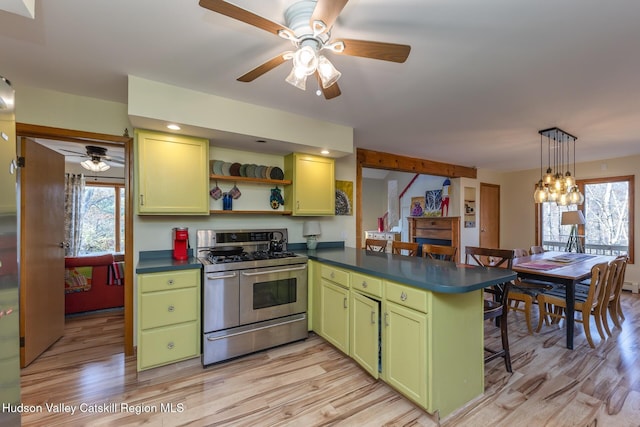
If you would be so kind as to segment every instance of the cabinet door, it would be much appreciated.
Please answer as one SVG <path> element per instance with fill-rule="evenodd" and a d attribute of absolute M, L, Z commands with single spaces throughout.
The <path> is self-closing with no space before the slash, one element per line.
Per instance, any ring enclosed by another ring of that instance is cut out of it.
<path fill-rule="evenodd" d="M 385 381 L 404 395 L 423 407 L 427 408 L 427 316 L 423 313 L 412 310 L 387 301 L 384 308 L 384 349 L 383 356 Z"/>
<path fill-rule="evenodd" d="M 335 215 L 335 170 L 334 159 L 314 156 L 304 154 L 294 153 L 285 158 L 285 179 L 292 179 L 292 184 L 285 188 L 285 208 L 292 211 L 292 215 Z"/>
<path fill-rule="evenodd" d="M 321 283 L 321 335 L 332 344 L 346 354 L 349 354 L 349 291 L 322 278 Z"/>
<path fill-rule="evenodd" d="M 375 378 L 378 378 L 379 368 L 379 302 L 365 296 L 356 292 L 351 292 L 351 337 L 350 356 L 357 362 L 371 375 Z"/>
<path fill-rule="evenodd" d="M 209 202 L 208 187 L 209 183 L 208 162 L 209 142 L 205 139 L 159 133 L 141 130 L 136 130 L 136 139 L 135 144 L 136 154 L 135 161 L 137 200 L 138 214 L 209 214 Z"/>

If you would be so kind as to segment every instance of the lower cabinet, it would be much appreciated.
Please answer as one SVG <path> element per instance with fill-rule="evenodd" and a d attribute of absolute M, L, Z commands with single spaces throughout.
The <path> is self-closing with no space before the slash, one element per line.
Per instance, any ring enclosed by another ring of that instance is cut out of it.
<path fill-rule="evenodd" d="M 321 304 L 322 308 L 321 315 L 321 330 L 320 335 L 344 353 L 349 354 L 349 290 L 331 282 L 323 278 L 321 281 Z"/>
<path fill-rule="evenodd" d="M 421 406 L 427 408 L 427 384 L 429 380 L 426 373 L 427 369 L 427 315 L 388 301 L 384 303 L 384 316 L 383 340 L 384 346 L 384 380 L 401 393 Z"/>
<path fill-rule="evenodd" d="M 371 375 L 378 379 L 380 368 L 380 302 L 358 292 L 352 291 L 350 296 L 351 300 L 351 344 L 349 356 L 357 362 Z"/>
<path fill-rule="evenodd" d="M 139 274 L 137 278 L 138 289 L 137 298 L 138 317 L 137 340 L 137 367 L 138 371 L 163 365 L 198 356 L 200 352 L 200 269 L 193 269 L 151 273 Z"/>

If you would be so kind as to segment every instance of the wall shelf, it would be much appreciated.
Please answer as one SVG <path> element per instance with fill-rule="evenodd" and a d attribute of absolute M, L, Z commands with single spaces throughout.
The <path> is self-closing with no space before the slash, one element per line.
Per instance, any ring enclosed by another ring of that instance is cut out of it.
<path fill-rule="evenodd" d="M 235 182 L 241 182 L 258 184 L 277 185 L 289 185 L 293 182 L 290 180 L 278 180 L 263 178 L 257 178 L 236 176 L 216 175 L 210 174 L 210 180 L 226 181 Z"/>
<path fill-rule="evenodd" d="M 230 214 L 243 215 L 273 215 L 288 216 L 292 215 L 292 211 L 280 210 L 274 210 L 270 211 L 264 210 L 210 210 L 210 214 L 213 215 L 223 214 L 224 215 Z"/>

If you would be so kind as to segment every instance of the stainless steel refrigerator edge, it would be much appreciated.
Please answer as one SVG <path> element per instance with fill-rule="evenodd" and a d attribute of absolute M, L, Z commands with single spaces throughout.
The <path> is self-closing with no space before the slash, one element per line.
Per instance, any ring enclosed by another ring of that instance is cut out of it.
<path fill-rule="evenodd" d="M 20 402 L 19 328 L 18 275 L 18 248 L 16 186 L 16 141 L 15 118 L 14 91 L 7 79 L 0 76 L 0 426 L 13 426 L 20 425 L 21 415 L 16 409 Z"/>

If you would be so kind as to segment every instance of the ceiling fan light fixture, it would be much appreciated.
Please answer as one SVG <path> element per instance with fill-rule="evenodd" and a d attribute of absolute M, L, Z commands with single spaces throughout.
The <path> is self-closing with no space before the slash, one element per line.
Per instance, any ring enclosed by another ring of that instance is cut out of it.
<path fill-rule="evenodd" d="M 295 52 L 293 59 L 293 65 L 294 69 L 298 75 L 303 74 L 307 76 L 313 74 L 316 70 L 318 66 L 318 58 L 314 49 L 310 46 L 303 46 Z"/>
<path fill-rule="evenodd" d="M 295 67 L 293 67 L 290 73 L 285 80 L 288 83 L 302 90 L 306 90 L 306 85 L 307 75 L 302 73 L 298 73 Z"/>
<path fill-rule="evenodd" d="M 106 164 L 105 162 L 101 161 L 99 157 L 94 157 L 84 161 L 80 163 L 82 167 L 93 172 L 102 172 L 110 169 L 110 165 Z"/>
<path fill-rule="evenodd" d="M 318 59 L 318 73 L 319 73 L 323 88 L 327 88 L 334 84 L 341 76 L 341 74 L 325 56 L 320 55 Z"/>

